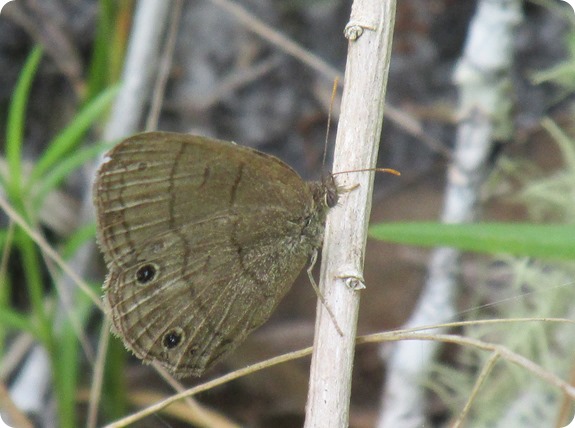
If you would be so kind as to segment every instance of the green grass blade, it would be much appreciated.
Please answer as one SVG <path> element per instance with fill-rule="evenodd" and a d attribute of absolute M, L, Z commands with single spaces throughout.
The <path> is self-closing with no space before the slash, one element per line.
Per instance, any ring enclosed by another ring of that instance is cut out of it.
<path fill-rule="evenodd" d="M 19 198 L 23 180 L 22 171 L 22 149 L 25 124 L 25 118 L 30 89 L 42 56 L 42 48 L 36 47 L 30 53 L 21 73 L 13 93 L 8 113 L 6 137 L 6 155 L 8 166 L 8 177 L 4 177 L 5 184 L 10 197 L 15 198 Z"/>
<path fill-rule="evenodd" d="M 88 70 L 87 87 L 87 100 L 89 101 L 104 88 L 112 83 L 114 79 L 111 69 L 111 56 L 114 48 L 113 47 L 117 42 L 115 30 L 117 9 L 120 7 L 116 1 L 112 0 L 99 0 L 99 11 L 91 58 Z"/>
<path fill-rule="evenodd" d="M 377 239 L 398 243 L 427 247 L 435 247 L 440 246 L 457 248 L 461 250 L 493 254 L 506 254 L 551 259 L 575 259 L 575 226 L 569 225 L 556 225 L 488 223 L 466 224 L 408 223 L 387 223 L 376 225 L 370 228 L 370 236 Z"/>
<path fill-rule="evenodd" d="M 20 314 L 20 313 L 9 307 L 3 306 L 5 307 L 0 308 L 0 328 L 3 330 L 10 328 L 19 331 L 23 331 L 35 335 L 35 331 L 28 317 L 28 316 Z"/>
<path fill-rule="evenodd" d="M 42 276 L 42 272 L 41 258 L 38 249 L 28 235 L 19 229 L 16 234 L 16 239 L 17 245 L 21 252 L 24 274 L 24 278 L 27 290 L 29 295 L 36 334 L 47 348 L 50 351 L 53 343 L 53 331 L 51 315 L 47 311 L 44 303 L 44 290 Z"/>
<path fill-rule="evenodd" d="M 67 240 L 61 248 L 60 252 L 63 258 L 67 259 L 73 256 L 80 247 L 89 241 L 93 241 L 96 234 L 96 227 L 95 223 L 91 223 L 77 228 Z M 96 294 L 100 293 L 96 290 Z"/>
<path fill-rule="evenodd" d="M 89 103 L 77 114 L 72 122 L 50 142 L 47 149 L 41 157 L 37 161 L 31 174 L 30 185 L 34 184 L 41 179 L 43 180 L 43 175 L 55 165 L 63 157 L 77 146 L 85 133 L 93 124 L 107 109 L 119 90 L 119 85 L 106 90 Z"/>
<path fill-rule="evenodd" d="M 48 193 L 60 185 L 65 178 L 69 176 L 72 171 L 80 167 L 90 160 L 107 150 L 113 147 L 114 143 L 99 143 L 77 150 L 58 162 L 51 168 L 49 172 L 45 174 L 41 181 L 38 182 L 33 190 L 34 198 L 34 208 L 39 209 Z"/>
<path fill-rule="evenodd" d="M 128 389 L 125 373 L 128 357 L 128 355 L 122 342 L 117 337 L 111 336 L 106 360 L 105 371 L 105 393 L 102 398 L 102 405 L 103 411 L 109 421 L 120 418 L 126 414 L 128 407 L 127 393 Z"/>
<path fill-rule="evenodd" d="M 574 141 L 553 121 L 547 117 L 546 117 L 541 120 L 542 125 L 549 133 L 561 151 L 561 156 L 566 165 L 566 170 L 575 171 L 575 152 Z"/>
<path fill-rule="evenodd" d="M 54 382 L 58 404 L 59 427 L 66 428 L 73 428 L 78 426 L 77 413 L 77 396 L 81 372 L 80 368 L 82 364 L 80 341 L 74 328 L 69 315 L 80 321 L 81 325 L 86 326 L 93 307 L 92 303 L 88 296 L 78 290 L 73 299 L 74 303 L 73 314 L 67 314 L 62 317 L 60 326 L 55 333 L 55 352 L 52 356 Z"/>

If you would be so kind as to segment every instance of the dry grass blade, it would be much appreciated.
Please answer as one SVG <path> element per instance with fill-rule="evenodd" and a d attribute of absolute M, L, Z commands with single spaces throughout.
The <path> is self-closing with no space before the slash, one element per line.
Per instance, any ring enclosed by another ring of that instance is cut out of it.
<path fill-rule="evenodd" d="M 30 228 L 30 227 L 24 220 L 10 205 L 4 198 L 0 196 L 0 206 L 11 219 L 22 228 L 47 256 L 57 264 L 78 286 L 85 294 L 89 296 L 93 303 L 103 311 L 103 306 L 99 298 L 82 278 L 77 275 L 60 256 L 40 234 Z"/>
<path fill-rule="evenodd" d="M 431 326 L 423 327 L 409 331 L 397 331 L 360 336 L 355 341 L 356 345 L 404 340 L 433 340 L 452 343 L 492 352 L 498 355 L 498 357 L 524 368 L 565 392 L 570 398 L 575 398 L 575 388 L 562 380 L 551 372 L 503 346 L 456 335 L 445 335 L 426 333 L 417 333 L 413 330 L 453 327 L 472 324 L 490 324 L 536 322 L 549 322 L 575 324 L 572 320 L 548 318 L 519 318 L 517 319 L 486 320 L 471 322 L 455 322 L 440 326 Z M 231 381 L 282 363 L 302 358 L 311 354 L 313 348 L 309 347 L 266 360 L 228 374 L 181 392 L 126 417 L 109 424 L 105 428 L 117 428 L 124 427 L 137 422 L 143 418 L 158 412 L 176 402 L 221 385 Z"/>
<path fill-rule="evenodd" d="M 493 369 L 500 356 L 498 352 L 494 352 L 485 364 L 481 372 L 477 378 L 476 382 L 472 391 L 468 398 L 467 402 L 459 415 L 452 425 L 452 428 L 459 428 L 468 414 L 474 399 L 477 395 L 481 386 L 485 381 Z"/>

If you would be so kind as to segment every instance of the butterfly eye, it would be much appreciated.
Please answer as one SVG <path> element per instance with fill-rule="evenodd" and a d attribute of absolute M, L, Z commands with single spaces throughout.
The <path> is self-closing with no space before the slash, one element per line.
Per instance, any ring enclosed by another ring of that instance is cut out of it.
<path fill-rule="evenodd" d="M 327 207 L 332 208 L 336 206 L 338 202 L 338 196 L 337 191 L 329 189 L 327 189 L 326 192 L 324 201 Z"/>
<path fill-rule="evenodd" d="M 151 281 L 155 278 L 157 274 L 157 270 L 155 266 L 151 264 L 146 264 L 138 269 L 136 273 L 136 278 L 137 282 L 141 284 L 145 284 Z"/>
<path fill-rule="evenodd" d="M 162 343 L 165 349 L 173 349 L 179 345 L 182 341 L 183 337 L 183 333 L 181 329 L 177 328 L 169 331 L 163 337 Z"/>

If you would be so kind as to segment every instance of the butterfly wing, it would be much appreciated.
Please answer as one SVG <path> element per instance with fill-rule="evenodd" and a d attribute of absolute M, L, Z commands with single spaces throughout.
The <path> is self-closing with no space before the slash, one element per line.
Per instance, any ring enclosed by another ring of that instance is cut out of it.
<path fill-rule="evenodd" d="M 105 283 L 105 300 L 116 330 L 128 348 L 145 361 L 157 360 L 177 375 L 199 375 L 209 366 L 243 341 L 248 334 L 264 322 L 287 291 L 321 239 L 320 232 L 306 233 L 316 209 L 309 186 L 288 166 L 276 158 L 245 147 L 206 138 L 168 133 L 146 133 L 129 138 L 113 148 L 98 173 L 94 188 L 99 240 L 110 272 Z"/>

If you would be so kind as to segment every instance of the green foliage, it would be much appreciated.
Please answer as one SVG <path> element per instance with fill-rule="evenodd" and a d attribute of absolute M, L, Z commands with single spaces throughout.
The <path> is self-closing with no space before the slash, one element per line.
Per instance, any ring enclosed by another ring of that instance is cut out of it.
<path fill-rule="evenodd" d="M 523 167 L 507 167 L 508 174 L 522 183 L 524 187 L 512 198 L 525 206 L 534 220 L 552 222 L 557 224 L 517 223 L 496 223 L 448 224 L 433 222 L 402 222 L 377 224 L 370 228 L 370 237 L 391 242 L 426 247 L 446 246 L 462 250 L 497 255 L 505 254 L 521 257 L 531 257 L 552 260 L 571 260 L 575 258 L 575 221 L 575 144 L 551 119 L 544 119 L 543 124 L 559 147 L 564 161 L 564 168 L 542 177 L 536 170 L 530 178 Z"/>
<path fill-rule="evenodd" d="M 531 77 L 534 84 L 541 84 L 550 82 L 560 87 L 566 93 L 572 93 L 575 89 L 575 74 L 573 71 L 575 67 L 575 33 L 570 31 L 567 35 L 565 40 L 569 58 L 545 70 L 534 72 Z"/>
<path fill-rule="evenodd" d="M 572 302 L 575 298 L 574 278 L 575 274 L 575 227 L 572 220 L 575 216 L 575 142 L 569 138 L 550 120 L 546 119 L 543 123 L 560 148 L 565 165 L 560 169 L 544 175 L 535 168 L 529 169 L 529 175 L 524 168 L 507 168 L 511 180 L 521 183 L 522 187 L 511 199 L 524 205 L 534 221 L 554 221 L 556 224 L 522 223 L 489 223 L 450 225 L 429 222 L 380 224 L 370 228 L 370 236 L 392 242 L 426 247 L 445 246 L 497 256 L 487 261 L 482 273 L 478 274 L 466 300 L 469 308 L 460 315 L 467 321 L 489 318 L 558 317 L 573 318 Z M 473 402 L 472 413 L 469 417 L 475 427 L 509 426 L 504 421 L 515 423 L 520 419 L 525 426 L 537 426 L 543 420 L 554 418 L 553 409 L 559 408 L 562 393 L 554 387 L 534 378 L 533 374 L 499 361 Z M 575 346 L 575 337 L 571 326 L 539 322 L 506 324 L 504 328 L 482 325 L 464 327 L 459 334 L 501 344 L 556 373 L 564 379 L 569 379 L 570 359 L 564 358 Z M 461 348 L 451 365 L 436 365 L 433 369 L 433 382 L 427 384 L 455 414 L 461 411 L 477 379 L 477 374 L 491 356 L 483 351 Z M 502 272 L 499 280 L 494 272 Z"/>
<path fill-rule="evenodd" d="M 39 229 L 47 196 L 61 188 L 74 171 L 92 161 L 111 146 L 113 142 L 98 142 L 84 145 L 87 133 L 104 117 L 118 91 L 117 87 L 111 86 L 117 77 L 118 63 L 115 75 L 111 75 L 110 65 L 113 61 L 111 48 L 119 49 L 125 39 L 113 40 L 103 31 L 114 27 L 118 11 L 127 9 L 130 2 L 122 2 L 121 6 L 110 0 L 102 0 L 101 5 L 108 13 L 101 14 L 98 26 L 99 32 L 95 45 L 86 89 L 78 111 L 65 127 L 46 143 L 46 147 L 29 168 L 24 158 L 24 136 L 27 125 L 26 114 L 33 83 L 42 58 L 42 49 L 38 47 L 31 52 L 23 68 L 13 93 L 6 120 L 6 142 L 5 146 L 6 166 L 0 173 L 0 185 L 11 205 L 33 230 Z M 30 333 L 51 358 L 52 372 L 58 411 L 58 426 L 73 427 L 78 425 L 76 414 L 78 389 L 82 374 L 83 352 L 93 359 L 93 354 L 82 333 L 93 310 L 93 303 L 77 289 L 65 290 L 65 297 L 56 292 L 56 281 L 61 281 L 62 274 L 54 270 L 51 263 L 46 263 L 41 251 L 29 235 L 19 227 L 13 225 L 0 231 L 0 245 L 4 262 L 0 278 L 0 353 L 8 334 Z M 57 237 L 60 253 L 69 258 L 85 242 L 94 240 L 95 226 L 91 224 L 81 227 L 66 237 Z M 17 280 L 26 293 L 18 293 L 28 298 L 27 302 L 17 308 L 12 306 L 11 291 Z M 13 277 L 14 273 L 7 270 L 8 263 L 20 262 L 21 277 Z M 67 310 L 61 311 L 63 301 Z"/>
<path fill-rule="evenodd" d="M 488 318 L 559 317 L 573 319 L 575 263 L 575 141 L 549 119 L 543 119 L 542 124 L 559 148 L 564 165 L 556 171 L 543 171 L 518 159 L 502 159 L 499 163 L 499 184 L 511 189 L 519 183 L 520 188 L 508 198 L 524 207 L 533 223 L 489 223 L 450 225 L 430 222 L 378 224 L 369 229 L 372 237 L 391 242 L 425 247 L 448 246 L 464 251 L 478 252 L 494 256 L 486 261 L 482 271 L 476 272 L 475 281 L 464 300 L 470 309 L 459 314 L 466 321 Z M 468 418 L 474 427 L 517 426 L 541 426 L 541 421 L 555 421 L 563 398 L 559 389 L 534 377 L 532 373 L 517 368 L 500 360 L 481 387 L 472 404 L 471 414 Z M 570 379 L 572 359 L 567 357 L 575 347 L 575 337 L 572 326 L 538 321 L 512 324 L 497 328 L 487 325 L 474 325 L 463 327 L 459 334 L 501 344 L 566 379 Z M 482 351 L 461 348 L 448 365 L 438 363 L 432 370 L 432 381 L 427 385 L 456 415 L 460 412 L 477 380 L 477 375 L 492 356 Z M 535 76 L 540 81 L 553 82 L 570 95 L 575 87 L 575 32 L 569 38 L 570 60 Z"/>

